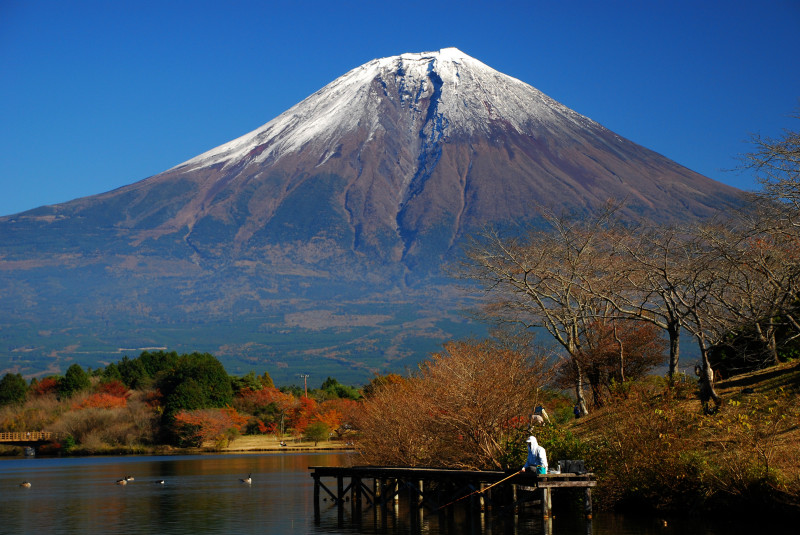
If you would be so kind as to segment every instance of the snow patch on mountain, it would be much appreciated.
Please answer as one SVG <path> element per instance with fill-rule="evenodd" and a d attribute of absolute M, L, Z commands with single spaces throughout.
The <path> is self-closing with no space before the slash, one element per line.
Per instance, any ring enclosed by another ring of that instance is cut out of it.
<path fill-rule="evenodd" d="M 436 52 L 410 53 L 373 60 L 345 74 L 256 130 L 180 164 L 173 169 L 201 168 L 221 164 L 225 167 L 245 162 L 254 163 L 278 160 L 282 155 L 304 150 L 317 150 L 323 162 L 343 136 L 359 128 L 365 130 L 369 140 L 380 127 L 381 96 L 374 90 L 373 81 L 391 82 L 402 89 L 399 96 L 400 100 L 416 98 L 429 92 L 431 83 L 437 85 L 435 117 L 428 117 L 436 126 L 438 136 L 488 134 L 493 123 L 499 122 L 523 135 L 562 132 L 566 123 L 583 128 L 599 125 L 564 106 L 524 82 L 499 72 L 455 48 L 446 48 Z"/>

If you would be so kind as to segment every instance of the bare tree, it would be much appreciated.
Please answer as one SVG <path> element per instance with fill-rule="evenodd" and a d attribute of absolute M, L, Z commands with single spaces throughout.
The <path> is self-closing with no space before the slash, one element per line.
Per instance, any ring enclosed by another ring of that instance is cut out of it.
<path fill-rule="evenodd" d="M 671 384 L 679 365 L 681 330 L 687 313 L 682 304 L 681 294 L 687 290 L 687 273 L 684 267 L 692 261 L 690 250 L 686 248 L 685 231 L 673 226 L 639 226 L 632 229 L 619 230 L 609 236 L 609 241 L 613 243 L 616 280 L 607 286 L 608 292 L 602 296 L 612 304 L 620 317 L 646 321 L 664 330 L 669 338 L 669 361 L 668 376 Z"/>
<path fill-rule="evenodd" d="M 612 303 L 620 317 L 647 321 L 668 332 L 670 348 L 669 371 L 670 382 L 674 381 L 679 359 L 679 345 L 681 330 L 685 329 L 696 339 L 701 355 L 701 362 L 697 369 L 700 381 L 700 397 L 706 410 L 710 412 L 709 401 L 719 405 L 720 399 L 714 387 L 714 373 L 710 365 L 709 352 L 725 338 L 737 324 L 735 318 L 725 306 L 725 302 L 730 299 L 731 289 L 724 283 L 729 277 L 731 266 L 722 261 L 710 238 L 718 227 L 711 224 L 704 226 L 699 224 L 682 227 L 640 227 L 625 233 L 617 232 L 613 237 L 615 253 L 619 267 L 614 284 L 606 286 L 609 292 L 601 297 Z"/>
<path fill-rule="evenodd" d="M 494 229 L 475 237 L 465 251 L 466 258 L 459 271 L 460 276 L 476 280 L 482 284 L 491 300 L 486 309 L 488 316 L 499 322 L 517 322 L 529 327 L 543 327 L 566 351 L 575 389 L 576 400 L 581 414 L 588 414 L 588 408 L 584 394 L 584 374 L 580 357 L 582 336 L 590 322 L 607 308 L 607 304 L 596 296 L 602 293 L 598 287 L 608 280 L 607 274 L 614 268 L 608 264 L 609 255 L 600 253 L 604 246 L 603 235 L 615 208 L 611 207 L 594 218 L 572 219 L 545 213 L 546 228 L 532 229 L 523 237 L 502 238 Z"/>
<path fill-rule="evenodd" d="M 711 246 L 718 260 L 721 284 L 717 285 L 715 298 L 738 323 L 738 331 L 751 330 L 760 344 L 767 349 L 768 357 L 765 363 L 778 364 L 778 349 L 776 335 L 779 328 L 793 332 L 789 339 L 800 337 L 800 329 L 795 313 L 800 292 L 798 284 L 800 280 L 800 239 L 782 230 L 776 232 L 776 226 L 758 217 L 752 218 L 744 211 L 737 227 L 731 222 L 723 226 L 700 227 L 699 231 Z"/>
<path fill-rule="evenodd" d="M 740 169 L 755 171 L 757 179 L 762 186 L 762 191 L 756 194 L 758 198 L 765 200 L 772 205 L 777 202 L 787 209 L 784 213 L 786 219 L 794 226 L 800 225 L 798 218 L 800 214 L 800 132 L 786 129 L 780 138 L 765 137 L 757 134 L 751 136 L 751 142 L 754 146 L 755 150 L 740 157 L 741 162 Z M 800 111 L 791 114 L 793 118 L 800 119 Z"/>
<path fill-rule="evenodd" d="M 597 318 L 584 334 L 586 338 L 582 346 L 581 362 L 592 393 L 593 406 L 598 407 L 604 405 L 608 397 L 623 394 L 625 389 L 618 389 L 625 381 L 638 379 L 665 361 L 666 343 L 659 330 L 655 325 L 644 321 Z M 569 367 L 563 367 L 558 370 L 557 380 L 559 385 L 566 387 L 575 383 Z"/>
<path fill-rule="evenodd" d="M 716 253 L 729 267 L 727 271 L 725 306 L 737 317 L 744 328 L 752 328 L 758 341 L 768 350 L 770 362 L 778 362 L 777 328 L 789 329 L 788 341 L 800 337 L 800 322 L 796 316 L 797 304 L 800 299 L 800 133 L 786 129 L 778 139 L 754 135 L 750 137 L 755 150 L 742 156 L 740 169 L 755 171 L 763 190 L 747 195 L 748 204 L 734 214 L 729 225 L 704 237 L 715 246 Z M 800 112 L 795 112 L 792 117 L 800 120 Z"/>
<path fill-rule="evenodd" d="M 707 414 L 714 411 L 721 403 L 721 399 L 717 393 L 714 384 L 715 379 L 709 356 L 712 348 L 720 344 L 738 324 L 736 318 L 725 305 L 730 288 L 726 283 L 730 276 L 731 265 L 722 261 L 707 238 L 719 225 L 699 225 L 694 228 L 694 235 L 684 243 L 687 261 L 683 268 L 685 275 L 685 288 L 677 297 L 686 314 L 683 327 L 692 334 L 697 342 L 700 353 L 701 363 L 696 369 L 700 385 L 700 399 Z M 709 401 L 714 401 L 715 409 L 710 409 Z"/>

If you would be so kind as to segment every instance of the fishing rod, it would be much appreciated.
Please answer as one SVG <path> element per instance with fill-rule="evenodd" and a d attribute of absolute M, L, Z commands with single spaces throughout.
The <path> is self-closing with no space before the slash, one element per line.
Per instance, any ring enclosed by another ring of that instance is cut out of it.
<path fill-rule="evenodd" d="M 524 472 L 524 469 L 507 476 L 503 479 L 496 482 L 483 489 L 478 489 L 449 503 L 442 506 L 437 509 L 437 511 L 456 503 L 461 500 L 471 496 L 477 493 L 482 493 L 497 485 L 506 481 L 512 478 L 520 473 Z"/>

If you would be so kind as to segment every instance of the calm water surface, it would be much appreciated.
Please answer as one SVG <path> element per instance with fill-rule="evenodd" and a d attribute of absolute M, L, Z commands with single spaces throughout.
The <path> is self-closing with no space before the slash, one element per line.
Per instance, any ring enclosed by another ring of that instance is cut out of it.
<path fill-rule="evenodd" d="M 342 516 L 329 501 L 322 502 L 319 520 L 314 519 L 313 485 L 308 466 L 339 466 L 347 461 L 347 454 L 281 454 L 270 454 L 0 459 L 0 533 L 105 534 L 109 533 L 142 534 L 256 533 L 263 534 L 421 534 L 442 535 L 507 533 L 511 534 L 576 535 L 598 534 L 645 535 L 708 535 L 757 534 L 767 532 L 738 524 L 712 527 L 670 519 L 666 527 L 660 519 L 640 519 L 600 514 L 588 523 L 577 514 L 560 514 L 546 524 L 532 511 L 514 519 L 482 516 L 471 519 L 460 513 L 450 520 L 428 512 L 412 518 L 402 503 L 382 517 L 380 512 L 366 507 L 359 518 L 352 518 L 350 506 L 344 508 Z M 127 475 L 135 478 L 125 486 L 116 485 L 115 481 Z M 251 473 L 253 481 L 250 486 L 238 481 Z M 18 487 L 23 480 L 31 481 L 31 488 Z"/>

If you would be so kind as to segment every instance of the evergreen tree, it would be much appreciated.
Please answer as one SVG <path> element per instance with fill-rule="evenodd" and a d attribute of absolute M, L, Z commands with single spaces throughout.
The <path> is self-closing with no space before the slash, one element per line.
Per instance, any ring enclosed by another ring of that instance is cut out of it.
<path fill-rule="evenodd" d="M 28 387 L 26 382 L 21 374 L 16 374 L 6 373 L 0 381 L 0 406 L 9 404 L 20 403 L 24 401 L 27 395 Z"/>
<path fill-rule="evenodd" d="M 179 409 L 190 410 L 209 408 L 221 408 L 232 403 L 233 395 L 230 378 L 221 363 L 213 356 L 207 353 L 193 353 L 188 355 L 182 355 L 178 358 L 174 368 L 165 372 L 158 381 L 157 385 L 163 396 L 164 412 L 166 418 L 170 420 Z"/>
<path fill-rule="evenodd" d="M 86 389 L 90 386 L 90 380 L 89 376 L 86 372 L 78 363 L 71 365 L 67 370 L 64 376 L 58 382 L 58 389 L 59 397 L 63 399 L 68 398 L 76 393 Z"/>

